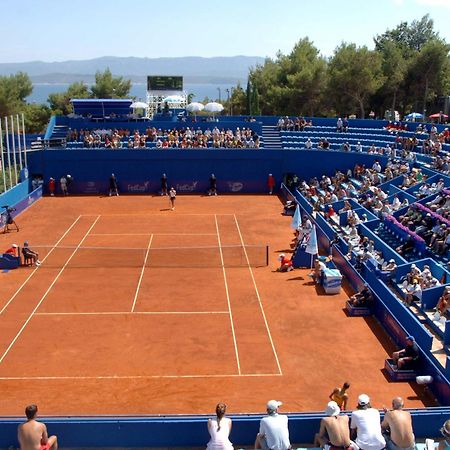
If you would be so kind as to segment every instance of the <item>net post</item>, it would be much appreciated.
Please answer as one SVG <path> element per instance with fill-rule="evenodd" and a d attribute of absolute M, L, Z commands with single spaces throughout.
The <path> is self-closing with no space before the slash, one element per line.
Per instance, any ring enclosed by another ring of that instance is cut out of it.
<path fill-rule="evenodd" d="M 269 264 L 269 245 L 266 245 L 266 266 L 270 265 Z"/>

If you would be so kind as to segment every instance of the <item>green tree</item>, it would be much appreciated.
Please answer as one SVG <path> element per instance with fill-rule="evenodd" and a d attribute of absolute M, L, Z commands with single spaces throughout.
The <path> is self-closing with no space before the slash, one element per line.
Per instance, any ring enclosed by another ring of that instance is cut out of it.
<path fill-rule="evenodd" d="M 433 103 L 437 96 L 448 95 L 450 88 L 450 61 L 449 57 L 450 45 L 440 40 L 433 40 L 426 43 L 411 61 L 406 78 L 406 83 L 408 87 L 408 98 L 409 106 L 421 105 L 424 112 L 426 112 L 428 103 Z"/>
<path fill-rule="evenodd" d="M 278 53 L 276 60 L 267 59 L 263 66 L 257 66 L 250 74 L 251 88 L 256 88 L 261 96 L 261 108 L 263 114 L 280 114 L 284 113 L 295 114 L 313 114 L 320 109 L 323 101 L 322 93 L 326 85 L 326 74 L 327 64 L 325 59 L 319 55 L 319 51 L 307 37 L 297 42 L 290 54 L 286 55 Z"/>
<path fill-rule="evenodd" d="M 43 104 L 36 104 L 27 104 L 24 110 L 25 128 L 27 133 L 43 133 L 45 130 L 49 121 L 51 114 L 51 110 L 47 105 Z"/>
<path fill-rule="evenodd" d="M 51 109 L 54 114 L 66 115 L 73 112 L 73 108 L 70 100 L 73 99 L 89 98 L 89 87 L 82 82 L 76 82 L 71 84 L 65 92 L 59 93 L 53 93 L 49 95 L 48 100 Z"/>
<path fill-rule="evenodd" d="M 231 95 L 230 100 L 231 105 L 227 105 L 230 112 L 234 115 L 243 115 L 248 114 L 247 105 L 247 96 L 246 91 L 244 91 L 239 82 L 236 87 L 232 91 Z"/>
<path fill-rule="evenodd" d="M 368 50 L 365 46 L 357 48 L 355 44 L 342 43 L 336 50 L 329 64 L 329 77 L 328 92 L 335 105 L 338 112 L 347 114 L 355 109 L 359 109 L 361 119 L 365 117 L 365 111 L 368 106 L 368 102 L 371 96 L 380 88 L 384 81 L 381 68 L 381 58 L 379 53 Z"/>
<path fill-rule="evenodd" d="M 434 23 L 428 14 L 418 20 L 414 20 L 409 26 L 408 22 L 402 22 L 395 28 L 387 31 L 381 35 L 377 35 L 374 39 L 376 50 L 382 51 L 387 42 L 394 42 L 402 51 L 404 57 L 408 59 L 417 52 L 421 50 L 422 46 L 431 40 L 439 39 L 438 33 L 434 31 Z"/>
<path fill-rule="evenodd" d="M 18 72 L 17 74 L 8 76 L 0 76 L 0 117 L 18 113 L 22 111 L 25 105 L 26 97 L 32 93 L 33 87 L 30 79 L 26 73 Z"/>
<path fill-rule="evenodd" d="M 108 67 L 104 72 L 97 71 L 95 75 L 95 84 L 91 88 L 92 98 L 124 98 L 128 97 L 131 87 L 131 80 L 126 80 L 122 77 L 113 77 L 113 75 Z"/>

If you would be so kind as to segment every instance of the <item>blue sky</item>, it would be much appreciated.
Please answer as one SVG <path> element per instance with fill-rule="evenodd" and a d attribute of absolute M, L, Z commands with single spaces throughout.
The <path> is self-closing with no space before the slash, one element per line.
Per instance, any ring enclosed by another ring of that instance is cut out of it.
<path fill-rule="evenodd" d="M 373 47 L 372 37 L 398 25 L 402 21 L 411 21 L 429 13 L 439 34 L 450 43 L 450 0 L 321 0 L 315 1 L 293 0 L 73 0 L 0 0 L 2 20 L 0 30 L 0 62 L 47 61 L 62 61 L 72 59 L 89 59 L 101 56 L 167 57 L 174 56 L 222 56 L 245 55 L 274 57 L 279 49 L 286 54 L 300 38 L 308 36 L 322 53 L 329 56 L 340 42 L 345 41 Z"/>

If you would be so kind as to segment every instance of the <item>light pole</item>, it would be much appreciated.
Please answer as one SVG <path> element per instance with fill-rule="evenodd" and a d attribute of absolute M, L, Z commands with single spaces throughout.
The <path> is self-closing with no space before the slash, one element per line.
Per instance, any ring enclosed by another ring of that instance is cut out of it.
<path fill-rule="evenodd" d="M 217 88 L 219 95 L 219 104 L 221 101 L 221 89 L 222 88 L 218 87 Z"/>
<path fill-rule="evenodd" d="M 230 96 L 230 91 L 227 87 L 226 91 L 227 93 L 227 99 L 229 111 L 229 115 L 231 115 L 231 111 Z"/>

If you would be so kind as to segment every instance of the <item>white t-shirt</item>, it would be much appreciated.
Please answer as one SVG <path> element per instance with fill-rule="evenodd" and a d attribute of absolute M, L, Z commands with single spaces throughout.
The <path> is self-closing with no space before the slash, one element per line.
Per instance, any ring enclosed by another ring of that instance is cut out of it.
<path fill-rule="evenodd" d="M 386 444 L 381 432 L 380 417 L 379 411 L 373 408 L 371 408 L 364 410 L 356 410 L 352 412 L 350 429 L 357 429 L 357 437 L 355 441 L 360 448 L 364 450 L 380 450 L 384 448 Z"/>
<path fill-rule="evenodd" d="M 259 433 L 265 437 L 268 447 L 273 450 L 287 450 L 290 446 L 288 424 L 288 418 L 286 415 L 272 414 L 261 419 Z"/>

